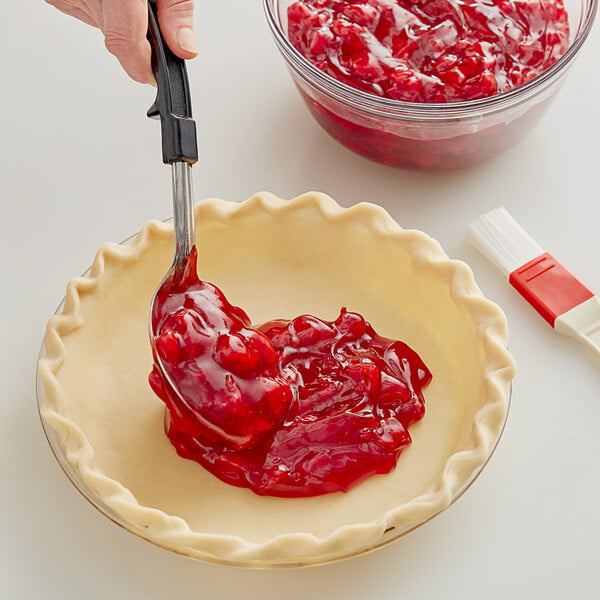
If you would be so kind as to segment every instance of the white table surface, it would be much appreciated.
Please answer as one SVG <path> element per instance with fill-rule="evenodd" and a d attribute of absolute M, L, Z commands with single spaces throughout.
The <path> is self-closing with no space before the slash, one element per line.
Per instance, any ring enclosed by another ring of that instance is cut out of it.
<path fill-rule="evenodd" d="M 503 203 L 540 244 L 551 251 L 590 287 L 600 292 L 600 195 L 598 191 L 600 119 L 600 31 L 596 27 L 556 102 L 537 130 L 526 140 L 496 160 L 472 169 L 440 174 L 422 174 L 391 169 L 360 158 L 331 140 L 309 116 L 294 88 L 269 33 L 258 0 L 229 2 L 200 0 L 196 19 L 201 45 L 200 57 L 189 65 L 201 157 L 193 172 L 196 196 L 241 200 L 262 189 L 290 198 L 311 188 L 327 192 L 345 207 L 366 199 L 383 205 L 403 226 L 422 229 L 438 239 L 451 256 L 469 262 L 484 293 L 501 304 L 509 319 L 512 351 L 519 365 L 508 424 L 497 451 L 479 479 L 456 504 L 424 526 L 384 549 L 350 561 L 306 570 L 255 572 L 197 562 L 163 551 L 121 530 L 92 508 L 71 485 L 53 459 L 38 420 L 34 388 L 36 359 L 45 323 L 63 295 L 67 280 L 85 270 L 101 242 L 123 240 L 149 219 L 170 215 L 170 173 L 160 162 L 159 125 L 145 118 L 154 90 L 129 81 L 105 49 L 99 34 L 39 1 L 3 2 L 0 44 L 0 189 L 3 207 L 0 252 L 2 262 L 0 364 L 0 599 L 73 598 L 100 599 L 217 598 L 296 599 L 421 598 L 600 598 L 600 468 L 600 360 L 578 344 L 553 332 L 464 239 L 466 226 L 474 217 Z"/>

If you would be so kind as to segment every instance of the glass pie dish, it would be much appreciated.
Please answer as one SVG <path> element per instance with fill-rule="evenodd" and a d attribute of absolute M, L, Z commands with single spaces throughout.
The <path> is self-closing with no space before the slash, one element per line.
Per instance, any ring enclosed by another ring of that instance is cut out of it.
<path fill-rule="evenodd" d="M 405 169 L 432 171 L 467 167 L 489 159 L 501 153 L 525 137 L 540 120 L 556 95 L 590 31 L 597 9 L 597 0 L 565 0 L 564 4 L 569 19 L 570 45 L 564 54 L 549 68 L 531 80 L 508 91 L 484 98 L 459 102 L 437 103 L 407 102 L 377 96 L 347 85 L 317 68 L 294 47 L 288 38 L 287 9 L 295 0 L 263 0 L 267 21 L 279 50 L 284 58 L 293 81 L 313 117 L 332 137 L 354 152 L 381 163 Z"/>
<path fill-rule="evenodd" d="M 163 431 L 164 406 L 146 383 L 152 360 L 148 331 L 149 301 L 172 259 L 173 229 L 170 223 L 151 222 L 125 244 L 103 244 L 87 274 L 68 283 L 66 299 L 48 324 L 38 371 L 38 400 L 43 426 L 53 451 L 70 480 L 96 508 L 125 529 L 161 547 L 194 558 L 230 565 L 261 568 L 307 566 L 343 559 L 369 551 L 406 534 L 447 508 L 473 481 L 489 459 L 499 439 L 507 417 L 514 363 L 507 350 L 507 323 L 501 309 L 481 295 L 466 264 L 449 259 L 437 243 L 421 231 L 403 230 L 383 209 L 365 202 L 345 210 L 324 194 L 309 193 L 288 202 L 263 192 L 242 203 L 207 200 L 196 204 L 195 213 L 200 277 L 218 285 L 234 303 L 244 307 L 255 322 L 307 313 L 326 318 L 334 317 L 342 305 L 363 314 L 379 332 L 406 342 L 420 354 L 433 373 L 433 381 L 425 391 L 426 417 L 411 427 L 412 445 L 401 453 L 396 469 L 387 475 L 374 476 L 345 493 L 291 499 L 263 496 L 223 483 L 195 463 L 178 456 Z"/>

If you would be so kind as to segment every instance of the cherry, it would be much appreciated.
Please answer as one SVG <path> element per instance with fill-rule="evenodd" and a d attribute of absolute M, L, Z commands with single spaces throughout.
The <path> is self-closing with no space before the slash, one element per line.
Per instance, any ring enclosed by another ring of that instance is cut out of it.
<path fill-rule="evenodd" d="M 213 353 L 213 357 L 217 364 L 226 370 L 239 375 L 248 375 L 255 371 L 261 361 L 261 357 L 259 351 L 250 345 L 240 333 L 224 333 L 218 336 Z"/>

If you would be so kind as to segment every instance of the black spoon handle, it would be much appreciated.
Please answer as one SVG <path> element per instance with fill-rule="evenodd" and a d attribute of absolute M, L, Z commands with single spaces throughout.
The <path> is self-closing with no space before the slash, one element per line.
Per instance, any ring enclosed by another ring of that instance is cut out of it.
<path fill-rule="evenodd" d="M 149 15 L 148 39 L 152 48 L 152 67 L 157 83 L 157 98 L 146 114 L 151 118 L 160 118 L 162 139 L 163 163 L 170 164 L 177 162 L 186 162 L 191 165 L 197 161 L 198 155 L 196 131 L 196 126 L 192 117 L 191 98 L 185 62 L 173 54 L 164 41 L 158 25 L 156 4 L 155 0 L 148 0 Z"/>

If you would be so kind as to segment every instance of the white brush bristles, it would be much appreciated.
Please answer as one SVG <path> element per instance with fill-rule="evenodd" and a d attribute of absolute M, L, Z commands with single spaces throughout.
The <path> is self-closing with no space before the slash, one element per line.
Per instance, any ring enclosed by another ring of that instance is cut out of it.
<path fill-rule="evenodd" d="M 489 260 L 494 264 L 507 276 L 513 271 L 531 260 L 544 253 L 544 251 L 513 218 L 503 206 L 484 214 L 468 225 L 467 236 L 470 242 Z"/>

